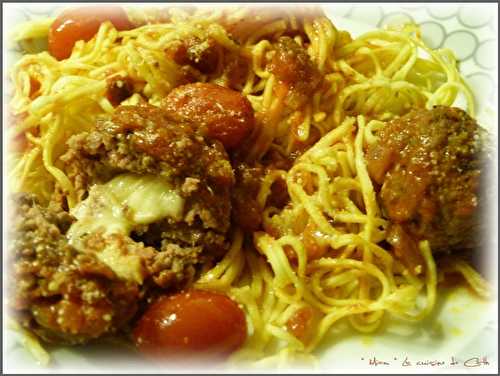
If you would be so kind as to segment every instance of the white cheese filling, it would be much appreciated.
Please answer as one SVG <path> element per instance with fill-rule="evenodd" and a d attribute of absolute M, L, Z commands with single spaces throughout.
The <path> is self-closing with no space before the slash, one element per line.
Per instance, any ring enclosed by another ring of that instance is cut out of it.
<path fill-rule="evenodd" d="M 177 222 L 183 218 L 184 200 L 170 182 L 160 177 L 152 175 L 141 175 L 126 173 L 117 176 L 105 184 L 92 186 L 89 192 L 89 196 L 69 212 L 78 220 L 70 228 L 67 234 L 70 244 L 81 251 L 85 251 L 83 241 L 86 235 L 100 231 L 105 235 L 118 234 L 128 236 L 133 229 L 141 225 L 146 225 L 167 218 L 171 218 Z M 138 271 L 141 266 L 139 257 L 124 253 L 122 249 L 109 245 L 95 255 L 107 265 L 120 277 L 126 279 L 137 280 Z"/>

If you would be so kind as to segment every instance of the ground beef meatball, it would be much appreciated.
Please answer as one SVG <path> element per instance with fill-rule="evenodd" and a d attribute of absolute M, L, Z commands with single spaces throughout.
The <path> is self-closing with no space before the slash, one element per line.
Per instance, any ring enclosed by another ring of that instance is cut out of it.
<path fill-rule="evenodd" d="M 60 158 L 67 166 L 68 175 L 74 184 L 81 200 L 91 185 L 106 182 L 116 175 L 125 172 L 159 175 L 167 179 L 179 189 L 186 201 L 184 221 L 194 227 L 223 234 L 228 230 L 230 218 L 230 191 L 234 181 L 232 168 L 225 150 L 220 142 L 204 138 L 191 125 L 172 121 L 161 108 L 145 104 L 140 106 L 119 106 L 110 119 L 102 120 L 94 131 L 84 132 L 73 137 L 68 141 L 69 151 Z"/>
<path fill-rule="evenodd" d="M 367 149 L 368 170 L 372 178 L 380 187 L 378 197 L 385 215 L 392 223 L 388 239 L 400 254 L 412 253 L 409 237 L 415 239 L 428 239 L 433 252 L 450 251 L 475 247 L 479 221 L 479 185 L 482 166 L 482 131 L 475 121 L 461 109 L 436 105 L 432 110 L 414 110 L 402 117 L 389 122 L 380 132 L 378 142 Z"/>
<path fill-rule="evenodd" d="M 136 283 L 122 280 L 106 265 L 99 260 L 94 253 L 81 253 L 68 244 L 65 234 L 74 220 L 69 214 L 60 208 L 52 206 L 47 208 L 41 207 L 33 196 L 21 193 L 15 200 L 9 245 L 8 264 L 12 266 L 8 274 L 9 306 L 19 318 L 21 325 L 31 329 L 47 342 L 74 344 L 83 343 L 106 334 L 113 333 L 123 327 L 135 314 L 141 294 L 140 286 Z"/>
<path fill-rule="evenodd" d="M 20 194 L 15 199 L 8 264 L 13 266 L 9 276 L 9 305 L 23 326 L 32 330 L 48 343 L 81 344 L 105 335 L 112 334 L 124 328 L 135 315 L 142 300 L 161 289 L 176 290 L 193 281 L 197 267 L 203 259 L 203 246 L 190 246 L 187 242 L 175 244 L 169 239 L 163 239 L 158 247 L 154 248 L 122 234 L 107 234 L 100 231 L 91 233 L 84 238 L 82 247 L 72 245 L 69 234 L 76 219 L 53 202 L 47 207 L 42 207 L 32 195 Z M 201 234 L 199 239 L 208 234 Z"/>

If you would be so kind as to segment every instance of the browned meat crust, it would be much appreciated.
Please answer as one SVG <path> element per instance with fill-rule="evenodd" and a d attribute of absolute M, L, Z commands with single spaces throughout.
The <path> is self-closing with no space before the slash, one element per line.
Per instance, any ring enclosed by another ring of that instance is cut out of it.
<path fill-rule="evenodd" d="M 380 203 L 386 215 L 396 225 L 390 232 L 390 238 L 396 243 L 405 238 L 402 229 L 416 239 L 428 239 L 433 251 L 454 250 L 474 247 L 479 223 L 479 184 L 482 167 L 482 140 L 481 130 L 477 123 L 463 111 L 457 108 L 438 106 L 431 110 L 415 110 L 406 115 L 387 124 L 380 133 L 379 142 L 368 149 L 367 158 L 370 175 L 381 187 L 379 194 Z"/>
<path fill-rule="evenodd" d="M 68 213 L 56 207 L 42 208 L 36 202 L 34 197 L 23 194 L 17 197 L 11 231 L 12 235 L 8 255 L 12 269 L 9 274 L 9 306 L 20 314 L 21 324 L 32 329 L 41 337 L 49 342 L 76 344 L 81 343 L 108 333 L 116 332 L 134 315 L 141 292 L 137 284 L 119 280 L 110 268 L 101 262 L 91 253 L 80 253 L 68 244 L 64 235 L 73 220 Z"/>
<path fill-rule="evenodd" d="M 74 218 L 65 211 L 53 204 L 47 208 L 41 207 L 32 195 L 20 194 L 16 199 L 11 246 L 9 250 L 9 265 L 14 265 L 9 276 L 9 306 L 20 319 L 22 325 L 31 329 L 47 342 L 74 344 L 84 343 L 95 338 L 114 333 L 124 328 L 137 312 L 141 300 L 152 293 L 158 286 L 165 289 L 179 289 L 194 279 L 196 267 L 202 259 L 202 246 L 182 246 L 163 240 L 157 250 L 119 234 L 104 235 L 100 233 L 90 234 L 85 240 L 85 251 L 79 251 L 70 245 L 65 235 Z M 119 276 L 98 257 L 108 246 L 119 248 L 118 253 L 139 258 L 142 267 L 140 271 L 145 283 L 134 282 Z"/>
<path fill-rule="evenodd" d="M 69 177 L 73 181 L 81 200 L 91 184 L 105 182 L 118 173 L 125 172 L 160 175 L 174 182 L 176 186 L 182 187 L 182 194 L 187 200 L 187 208 L 184 220 L 190 225 L 199 225 L 206 229 L 211 229 L 220 233 L 225 233 L 229 229 L 230 201 L 229 197 L 234 178 L 231 166 L 223 146 L 218 141 L 209 141 L 195 131 L 190 125 L 172 122 L 160 108 L 149 105 L 123 106 L 118 108 L 110 120 L 103 120 L 94 131 L 82 133 L 72 137 L 68 143 L 69 151 L 60 158 L 66 163 Z"/>

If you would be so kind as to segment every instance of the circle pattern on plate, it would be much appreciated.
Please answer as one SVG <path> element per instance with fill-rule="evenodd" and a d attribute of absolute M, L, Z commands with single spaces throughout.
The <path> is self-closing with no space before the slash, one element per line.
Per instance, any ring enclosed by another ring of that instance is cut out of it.
<path fill-rule="evenodd" d="M 490 100 L 494 100 L 495 83 L 491 76 L 485 73 L 479 72 L 468 75 L 466 78 L 467 82 L 476 89 L 475 102 L 476 108 L 480 108 L 482 104 Z"/>
<path fill-rule="evenodd" d="M 420 23 L 423 41 L 431 48 L 436 49 L 441 47 L 445 39 L 446 35 L 446 31 L 444 27 L 440 23 L 432 21 Z"/>
<path fill-rule="evenodd" d="M 457 30 L 448 34 L 444 42 L 444 47 L 448 48 L 452 50 L 459 61 L 464 61 L 472 57 L 477 48 L 479 42 L 477 37 L 471 32 L 467 30 Z"/>
<path fill-rule="evenodd" d="M 493 70 L 497 65 L 497 46 L 494 40 L 484 40 L 479 46 L 474 57 L 476 63 L 481 67 L 488 70 Z"/>
<path fill-rule="evenodd" d="M 377 6 L 373 6 L 369 7 L 365 6 L 354 6 L 350 11 L 345 17 L 352 19 L 356 21 L 361 22 L 372 25 L 377 25 L 383 17 L 384 13 L 382 8 Z"/>
<path fill-rule="evenodd" d="M 389 13 L 385 14 L 377 26 L 381 28 L 394 26 L 396 25 L 400 25 L 408 23 L 413 23 L 414 19 L 408 13 L 400 12 L 392 12 L 394 13 Z"/>
<path fill-rule="evenodd" d="M 426 9 L 430 16 L 434 17 L 434 18 L 442 20 L 449 19 L 455 16 L 456 14 L 456 10 L 457 9 L 452 6 L 447 6 L 441 5 L 437 6 L 427 7 Z"/>
<path fill-rule="evenodd" d="M 407 22 L 414 22 L 420 26 L 421 36 L 424 42 L 432 49 L 447 48 L 453 51 L 460 65 L 460 69 L 467 82 L 476 93 L 481 93 L 481 98 L 494 102 L 494 95 L 483 93 L 484 89 L 490 93 L 498 86 L 496 73 L 498 44 L 497 31 L 497 21 L 495 17 L 495 12 L 484 5 L 480 7 L 469 4 L 451 4 L 411 4 L 400 6 L 389 4 L 383 7 L 365 4 L 361 5 L 355 4 L 345 17 L 359 22 L 363 22 L 375 28 L 384 28 Z"/>
<path fill-rule="evenodd" d="M 461 8 L 458 14 L 458 19 L 463 26 L 470 28 L 479 28 L 488 25 L 491 21 L 493 17 L 493 14 L 486 12 L 475 12 L 469 11 L 465 8 Z"/>

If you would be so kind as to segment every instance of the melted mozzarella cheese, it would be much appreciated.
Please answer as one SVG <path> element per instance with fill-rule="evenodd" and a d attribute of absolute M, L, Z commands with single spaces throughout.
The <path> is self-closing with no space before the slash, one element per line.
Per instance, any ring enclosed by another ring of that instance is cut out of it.
<path fill-rule="evenodd" d="M 169 217 L 177 221 L 182 219 L 184 200 L 174 188 L 163 178 L 151 175 L 144 176 L 140 176 L 132 174 L 123 174 L 113 179 L 109 182 L 105 186 L 127 210 L 127 214 L 131 221 L 136 224 L 147 224 L 152 223 L 164 218 Z"/>
<path fill-rule="evenodd" d="M 70 244 L 81 251 L 85 251 L 82 241 L 87 234 L 101 231 L 104 235 L 119 234 L 128 236 L 132 230 L 138 226 L 153 223 L 165 218 L 171 218 L 175 220 L 182 220 L 184 205 L 184 200 L 173 186 L 163 178 L 151 175 L 138 175 L 130 173 L 125 173 L 114 178 L 106 184 L 93 186 L 89 191 L 88 197 L 71 210 L 71 214 L 78 220 L 70 228 L 67 234 Z M 123 268 L 133 268 L 139 264 L 135 262 L 125 262 L 119 247 L 107 247 L 96 254 L 98 258 L 109 266 L 119 276 L 137 280 L 137 271 L 131 270 L 125 272 Z"/>

